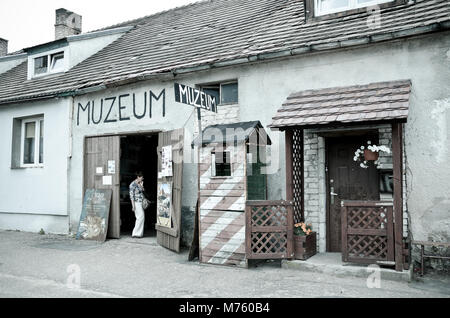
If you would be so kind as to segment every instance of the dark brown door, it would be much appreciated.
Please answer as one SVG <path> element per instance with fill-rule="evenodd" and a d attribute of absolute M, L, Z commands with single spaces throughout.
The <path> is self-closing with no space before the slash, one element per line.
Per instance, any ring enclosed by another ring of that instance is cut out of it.
<path fill-rule="evenodd" d="M 341 200 L 379 200 L 379 187 L 378 172 L 373 163 L 370 163 L 368 168 L 361 168 L 358 162 L 353 161 L 354 153 L 361 145 L 366 145 L 367 139 L 376 142 L 375 138 L 356 136 L 348 136 L 344 137 L 327 138 L 327 166 L 328 170 L 327 177 L 327 190 L 328 194 L 327 201 L 328 210 L 327 217 L 327 251 L 332 252 L 341 252 Z"/>
<path fill-rule="evenodd" d="M 109 217 L 107 237 L 112 238 L 120 238 L 120 206 L 119 195 L 120 173 L 119 169 L 120 165 L 120 136 L 104 136 L 100 137 L 89 137 L 85 139 L 84 168 L 84 187 L 83 196 L 86 189 L 112 189 L 111 205 Z"/>

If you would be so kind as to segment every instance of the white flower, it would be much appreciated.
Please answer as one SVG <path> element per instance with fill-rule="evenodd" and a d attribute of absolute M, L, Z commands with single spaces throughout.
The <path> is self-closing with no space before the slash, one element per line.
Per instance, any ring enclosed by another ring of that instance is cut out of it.
<path fill-rule="evenodd" d="M 385 152 L 389 154 L 390 153 L 390 149 L 387 147 L 382 145 L 382 146 L 379 147 L 379 150 Z"/>
<path fill-rule="evenodd" d="M 371 141 L 366 141 L 368 142 L 366 143 L 370 145 L 371 143 Z"/>
<path fill-rule="evenodd" d="M 363 150 L 366 148 L 363 146 L 361 146 L 360 149 Z"/>

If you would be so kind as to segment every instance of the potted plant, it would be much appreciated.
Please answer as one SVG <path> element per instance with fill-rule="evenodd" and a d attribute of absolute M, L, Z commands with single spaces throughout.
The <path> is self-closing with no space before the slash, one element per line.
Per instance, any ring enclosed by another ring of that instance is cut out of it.
<path fill-rule="evenodd" d="M 361 146 L 355 151 L 353 160 L 360 163 L 360 167 L 363 168 L 368 168 L 368 161 L 373 161 L 376 166 L 378 163 L 379 153 L 380 151 L 385 152 L 390 155 L 390 150 L 388 147 L 381 145 L 382 146 L 373 145 L 372 146 L 371 141 L 367 141 L 367 148 L 363 145 Z"/>
<path fill-rule="evenodd" d="M 294 259 L 305 260 L 312 256 L 316 254 L 316 232 L 313 232 L 311 224 L 307 224 L 303 222 L 294 224 Z"/>

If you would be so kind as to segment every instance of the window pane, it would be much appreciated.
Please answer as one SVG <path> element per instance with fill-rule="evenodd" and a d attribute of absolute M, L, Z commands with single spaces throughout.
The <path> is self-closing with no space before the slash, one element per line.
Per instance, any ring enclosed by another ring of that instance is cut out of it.
<path fill-rule="evenodd" d="M 318 0 L 320 1 L 319 5 L 320 9 L 320 11 L 326 11 L 340 8 L 347 7 L 349 4 L 349 0 Z"/>
<path fill-rule="evenodd" d="M 216 104 L 219 104 L 220 102 L 220 88 L 217 84 L 217 87 L 205 87 L 201 89 L 205 92 L 205 93 L 215 97 L 216 99 Z"/>
<path fill-rule="evenodd" d="M 215 161 L 216 176 L 231 176 L 231 167 L 230 152 L 217 152 L 215 155 L 216 163 Z"/>
<path fill-rule="evenodd" d="M 221 85 L 222 89 L 221 103 L 237 103 L 238 101 L 238 84 L 236 83 L 231 83 L 229 84 L 225 84 Z"/>
<path fill-rule="evenodd" d="M 43 57 L 36 58 L 35 61 L 34 65 L 35 67 L 35 74 L 40 74 L 45 73 L 47 72 L 48 62 L 48 58 L 47 56 L 43 56 Z"/>
<path fill-rule="evenodd" d="M 51 56 L 51 70 L 56 70 L 63 69 L 64 53 L 58 53 Z"/>
<path fill-rule="evenodd" d="M 360 4 L 371 2 L 374 2 L 374 0 L 357 0 L 357 3 Z M 387 1 L 391 1 L 389 0 L 384 0 Z"/>
<path fill-rule="evenodd" d="M 36 124 L 35 122 L 25 123 L 24 149 L 24 164 L 33 164 L 34 162 L 35 139 L 35 132 Z"/>
<path fill-rule="evenodd" d="M 40 137 L 39 144 L 39 163 L 43 163 L 43 156 L 44 138 L 44 122 L 42 119 L 40 122 L 40 130 L 39 139 Z"/>
<path fill-rule="evenodd" d="M 393 174 L 392 170 L 388 170 L 390 171 L 381 171 L 379 175 L 380 183 L 380 192 L 383 193 L 393 193 Z"/>

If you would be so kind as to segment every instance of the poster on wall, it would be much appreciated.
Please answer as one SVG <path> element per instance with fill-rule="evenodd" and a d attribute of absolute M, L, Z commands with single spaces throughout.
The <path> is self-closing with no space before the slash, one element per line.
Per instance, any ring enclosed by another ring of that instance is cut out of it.
<path fill-rule="evenodd" d="M 112 189 L 87 189 L 85 193 L 76 239 L 95 240 L 101 242 L 105 241 L 107 233 L 111 199 L 112 193 Z"/>
<path fill-rule="evenodd" d="M 172 201 L 171 203 L 172 197 L 172 182 L 158 182 L 157 191 L 157 224 L 163 226 L 171 228 L 171 219 Z"/>
<path fill-rule="evenodd" d="M 108 160 L 108 174 L 115 174 L 115 160 Z"/>
<path fill-rule="evenodd" d="M 161 177 L 169 177 L 173 175 L 172 164 L 172 146 L 171 145 L 162 147 L 161 166 Z"/>

